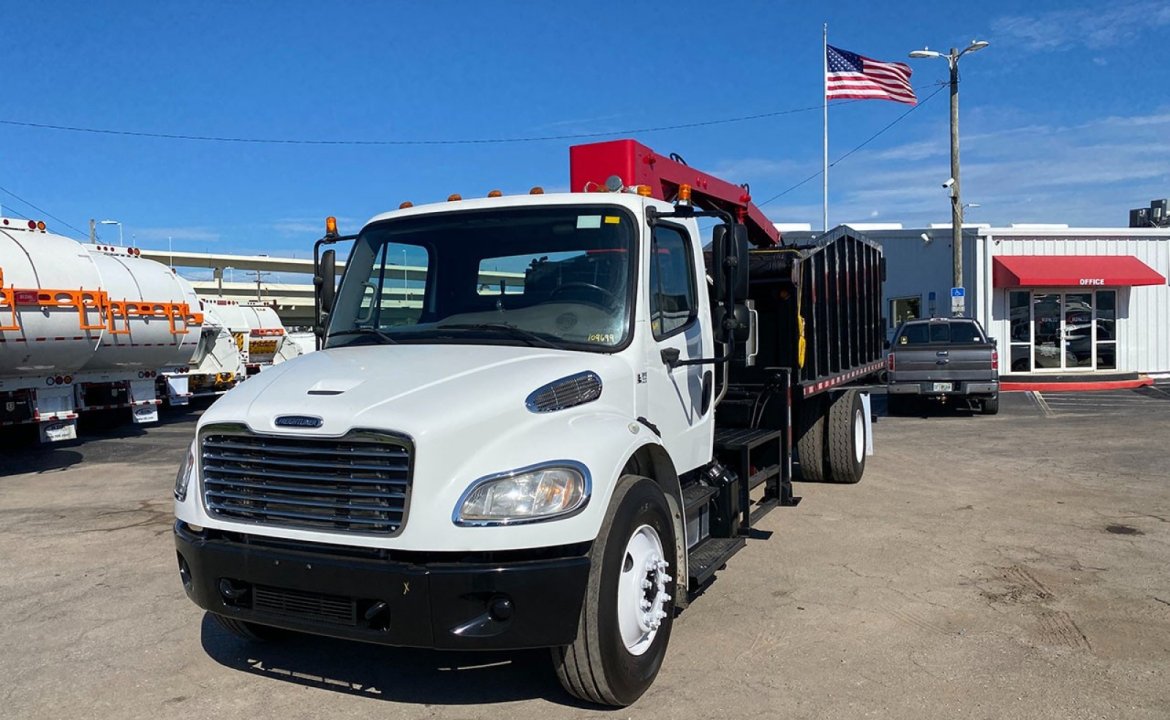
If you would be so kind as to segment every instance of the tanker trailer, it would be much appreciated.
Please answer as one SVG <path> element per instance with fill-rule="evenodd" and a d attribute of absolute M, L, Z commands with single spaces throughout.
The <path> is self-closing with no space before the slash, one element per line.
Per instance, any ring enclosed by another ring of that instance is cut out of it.
<path fill-rule="evenodd" d="M 157 421 L 156 380 L 162 370 L 184 366 L 194 353 L 203 319 L 191 286 L 160 263 L 141 258 L 137 249 L 85 244 L 46 231 L 43 223 L 0 217 L 0 425 L 36 423 L 43 441 L 75 439 L 77 413 L 88 410 L 129 407 L 136 423 Z"/>
<path fill-rule="evenodd" d="M 219 304 L 200 302 L 200 307 L 204 317 L 199 339 L 193 355 L 186 366 L 173 372 L 167 372 L 159 382 L 159 395 L 166 393 L 168 405 L 186 405 L 191 397 L 207 397 L 220 395 L 235 386 L 245 375 L 243 358 L 233 336 L 221 316 Z"/>
<path fill-rule="evenodd" d="M 249 327 L 247 345 L 248 343 L 249 373 L 255 373 L 267 367 L 288 360 L 301 354 L 299 346 L 290 340 L 281 320 L 273 307 L 260 303 L 247 303 L 240 306 Z"/>

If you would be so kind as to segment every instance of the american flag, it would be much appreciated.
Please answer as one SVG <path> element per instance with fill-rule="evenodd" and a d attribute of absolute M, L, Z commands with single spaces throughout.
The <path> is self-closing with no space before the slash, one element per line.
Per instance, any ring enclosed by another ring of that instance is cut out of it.
<path fill-rule="evenodd" d="M 826 100 L 845 98 L 890 100 L 913 105 L 917 104 L 916 96 L 910 84 L 911 68 L 905 63 L 877 61 L 833 46 L 827 46 Z"/>

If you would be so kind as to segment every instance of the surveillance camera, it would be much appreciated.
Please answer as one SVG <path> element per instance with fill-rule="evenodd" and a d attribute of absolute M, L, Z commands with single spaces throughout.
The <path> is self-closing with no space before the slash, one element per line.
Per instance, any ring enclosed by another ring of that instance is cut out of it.
<path fill-rule="evenodd" d="M 949 188 L 954 185 L 955 181 L 952 176 L 942 183 L 942 188 Z"/>
<path fill-rule="evenodd" d="M 920 234 L 920 236 L 924 243 L 928 244 L 932 242 L 932 238 L 926 233 L 925 232 Z"/>

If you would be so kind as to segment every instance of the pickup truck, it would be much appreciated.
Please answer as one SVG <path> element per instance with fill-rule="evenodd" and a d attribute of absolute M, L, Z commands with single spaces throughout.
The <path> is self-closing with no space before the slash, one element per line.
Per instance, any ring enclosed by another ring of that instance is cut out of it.
<path fill-rule="evenodd" d="M 887 391 L 888 409 L 892 414 L 902 410 L 915 398 L 930 398 L 945 403 L 954 398 L 976 403 L 983 414 L 995 415 L 999 406 L 998 353 L 995 342 L 988 338 L 977 320 L 962 318 L 933 318 L 905 322 L 897 329 L 887 357 Z"/>

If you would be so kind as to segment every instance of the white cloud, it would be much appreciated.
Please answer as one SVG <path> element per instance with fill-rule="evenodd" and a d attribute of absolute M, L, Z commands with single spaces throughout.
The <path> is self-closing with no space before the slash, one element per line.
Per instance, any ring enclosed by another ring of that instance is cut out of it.
<path fill-rule="evenodd" d="M 1158 112 L 1144 115 L 1111 116 L 1069 126 L 1025 124 L 989 131 L 979 129 L 963 138 L 962 200 L 982 206 L 968 211 L 968 220 L 1002 225 L 1014 222 L 1060 222 L 1084 226 L 1125 226 L 1130 208 L 1146 205 L 1151 199 L 1170 195 L 1170 114 Z M 880 217 L 909 226 L 949 220 L 950 206 L 947 193 L 940 185 L 950 172 L 948 155 L 923 152 L 930 144 L 914 140 L 885 150 L 862 150 L 831 170 L 830 224 Z M 776 221 L 820 223 L 820 206 L 776 206 L 767 209 Z M 820 163 L 810 159 L 793 177 L 802 177 L 815 172 Z M 818 196 L 804 187 L 801 201 Z"/>
<path fill-rule="evenodd" d="M 124 235 L 131 236 L 138 242 L 156 242 L 165 241 L 211 243 L 220 242 L 222 235 L 217 231 L 198 226 L 188 227 L 150 227 L 140 228 L 128 226 L 123 228 Z"/>
<path fill-rule="evenodd" d="M 1029 15 L 1004 16 L 992 21 L 992 28 L 996 35 L 1018 46 L 1035 51 L 1063 49 L 1068 50 L 1083 47 L 1095 50 L 1120 46 L 1145 32 L 1159 32 L 1159 28 L 1170 25 L 1170 5 L 1156 0 L 1109 3 L 1108 8 L 1077 8 L 1056 10 Z"/>

